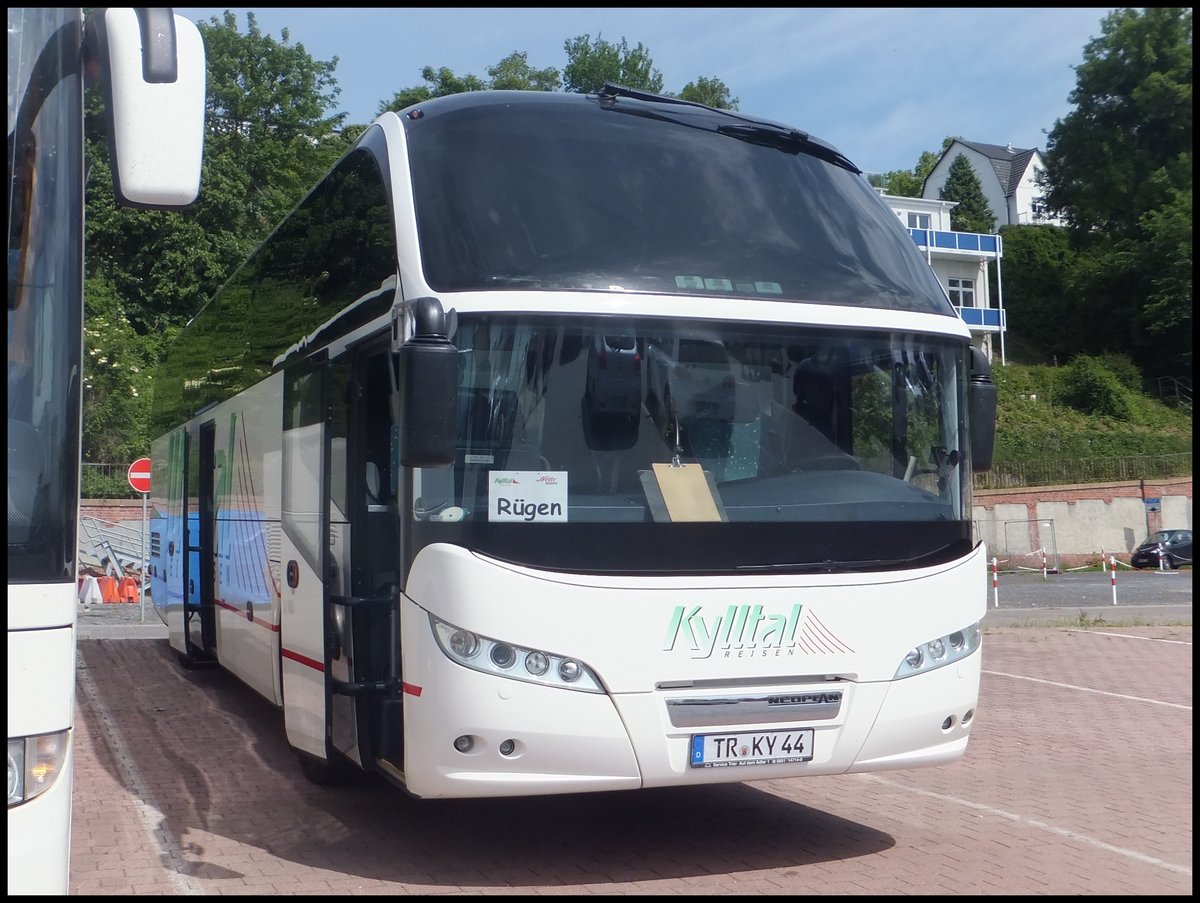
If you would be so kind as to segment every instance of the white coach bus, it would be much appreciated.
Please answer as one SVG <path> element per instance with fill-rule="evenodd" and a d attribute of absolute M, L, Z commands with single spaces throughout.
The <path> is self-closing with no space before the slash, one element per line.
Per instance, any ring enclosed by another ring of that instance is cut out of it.
<path fill-rule="evenodd" d="M 202 157 L 205 78 L 204 47 L 197 26 L 166 9 L 8 8 L 8 26 L 8 530 L 7 610 L 8 614 L 8 894 L 68 893 L 75 690 L 77 541 L 82 407 L 85 147 L 84 142 L 84 89 L 94 83 L 101 91 L 107 120 L 116 201 L 127 206 L 160 209 L 186 207 L 197 197 Z"/>
<path fill-rule="evenodd" d="M 483 797 L 609 790 L 863 772 L 952 763 L 965 753 L 978 700 L 987 554 L 971 524 L 971 472 L 990 467 L 996 409 L 990 368 L 906 231 L 853 164 L 829 145 L 784 125 L 609 85 L 596 95 L 476 91 L 383 114 L 190 323 L 163 362 L 156 385 L 151 564 L 154 602 L 185 665 L 216 662 L 280 708 L 287 740 L 314 781 L 359 769 L 383 773 L 418 798 Z"/>

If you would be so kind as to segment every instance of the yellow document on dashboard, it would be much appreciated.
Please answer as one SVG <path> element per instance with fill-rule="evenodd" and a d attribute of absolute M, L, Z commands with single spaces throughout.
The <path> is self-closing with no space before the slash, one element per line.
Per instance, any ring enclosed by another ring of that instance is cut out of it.
<path fill-rule="evenodd" d="M 679 464 L 653 463 L 654 475 L 668 512 L 671 522 L 718 521 L 722 519 L 707 478 L 701 466 L 695 463 Z"/>

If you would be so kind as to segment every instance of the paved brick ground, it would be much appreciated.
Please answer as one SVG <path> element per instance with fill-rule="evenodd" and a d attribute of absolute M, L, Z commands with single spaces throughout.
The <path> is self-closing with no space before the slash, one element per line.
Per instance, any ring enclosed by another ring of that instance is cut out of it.
<path fill-rule="evenodd" d="M 217 671 L 182 671 L 162 639 L 82 639 L 80 645 L 71 893 L 76 894 L 969 894 L 1192 895 L 1192 627 L 1100 627 L 1086 630 L 990 627 L 985 631 L 982 697 L 972 742 L 962 763 L 938 769 L 660 791 L 483 801 L 417 801 L 374 779 L 343 789 L 320 789 L 303 780 L 285 743 L 281 715 L 234 679 Z"/>

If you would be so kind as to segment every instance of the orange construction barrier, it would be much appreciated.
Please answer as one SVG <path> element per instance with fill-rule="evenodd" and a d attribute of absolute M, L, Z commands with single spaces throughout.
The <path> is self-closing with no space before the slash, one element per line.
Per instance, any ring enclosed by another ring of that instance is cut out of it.
<path fill-rule="evenodd" d="M 120 601 L 118 590 L 117 582 L 114 577 L 105 575 L 99 578 L 98 582 L 100 589 L 103 603 L 115 603 Z"/>
<path fill-rule="evenodd" d="M 132 577 L 126 576 L 121 579 L 118 588 L 118 597 L 120 602 L 138 602 L 138 585 L 136 580 Z"/>

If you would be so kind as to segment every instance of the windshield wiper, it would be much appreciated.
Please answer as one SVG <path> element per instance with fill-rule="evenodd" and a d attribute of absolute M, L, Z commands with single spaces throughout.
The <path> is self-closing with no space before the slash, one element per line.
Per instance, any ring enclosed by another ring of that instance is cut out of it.
<path fill-rule="evenodd" d="M 715 126 L 716 133 L 743 141 L 792 153 L 805 153 L 858 174 L 863 172 L 841 153 L 813 139 L 805 132 L 767 121 L 745 116 L 731 111 L 673 97 L 659 95 L 617 85 L 605 84 L 597 94 L 604 108 L 709 131 L 700 124 L 680 120 L 668 115 L 639 109 L 621 109 L 615 106 L 615 100 L 619 97 L 650 103 L 693 107 L 729 118 L 737 122 Z"/>
<path fill-rule="evenodd" d="M 787 129 L 770 125 L 748 123 L 743 125 L 722 125 L 717 127 L 716 132 L 761 146 L 774 148 L 791 153 L 805 153 L 858 174 L 863 172 L 841 153 L 828 147 L 812 141 L 806 133 L 795 129 Z"/>

